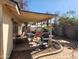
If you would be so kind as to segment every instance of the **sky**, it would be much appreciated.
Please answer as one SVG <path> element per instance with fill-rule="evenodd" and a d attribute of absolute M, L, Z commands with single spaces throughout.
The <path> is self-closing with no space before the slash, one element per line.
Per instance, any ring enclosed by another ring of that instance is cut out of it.
<path fill-rule="evenodd" d="M 77 1 L 78 2 L 77 0 L 27 0 L 28 2 L 28 10 L 30 11 L 44 13 L 48 13 L 46 12 L 53 13 L 57 13 L 61 14 L 65 13 L 69 11 L 75 11 L 75 15 L 77 16 L 78 12 L 78 8 L 77 3 L 78 5 Z M 27 9 L 27 7 L 24 8 Z"/>

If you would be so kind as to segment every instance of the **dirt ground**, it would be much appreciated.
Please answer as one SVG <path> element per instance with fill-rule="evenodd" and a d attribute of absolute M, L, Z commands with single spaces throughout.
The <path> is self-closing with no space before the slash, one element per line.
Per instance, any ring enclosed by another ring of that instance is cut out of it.
<path fill-rule="evenodd" d="M 37 59 L 77 59 L 77 51 L 74 51 L 74 52 L 70 49 L 69 49 L 66 47 L 64 47 L 64 50 L 60 53 L 52 55 L 46 56 L 39 58 Z"/>
<path fill-rule="evenodd" d="M 57 37 L 52 38 L 58 41 L 62 44 L 64 49 L 63 50 L 62 52 L 55 54 L 42 57 L 38 58 L 39 59 L 78 59 L 78 53 L 77 48 L 78 42 L 75 40 L 68 39 L 66 38 L 59 37 L 55 36 Z"/>
<path fill-rule="evenodd" d="M 42 57 L 36 59 L 79 59 L 77 58 L 78 54 L 77 48 L 78 50 L 77 46 L 78 44 L 77 40 L 73 40 L 66 38 L 55 36 L 52 38 L 54 39 L 59 42 L 60 42 L 60 45 L 61 43 L 63 47 L 63 51 L 59 53 L 55 54 Z M 19 51 L 18 53 L 18 51 L 12 52 L 10 58 L 8 59 L 34 59 L 31 53 L 30 49 L 26 49 L 28 48 L 30 48 L 26 46 L 26 48 L 24 42 L 21 46 L 21 44 L 16 47 L 17 49 L 14 50 L 18 50 L 19 48 L 19 50 L 23 49 L 23 51 Z M 24 45 L 23 46 L 23 44 L 24 44 Z M 14 46 L 14 48 L 15 48 L 15 47 Z"/>

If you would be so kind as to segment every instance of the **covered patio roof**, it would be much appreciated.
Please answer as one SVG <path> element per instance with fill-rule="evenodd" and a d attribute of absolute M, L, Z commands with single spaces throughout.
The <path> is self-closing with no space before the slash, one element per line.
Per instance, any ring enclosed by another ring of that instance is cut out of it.
<path fill-rule="evenodd" d="M 20 15 L 18 15 L 19 20 L 22 21 L 26 21 L 37 22 L 41 21 L 48 20 L 55 17 L 57 15 L 52 14 L 40 13 L 28 11 L 22 11 Z"/>
<path fill-rule="evenodd" d="M 20 9 L 15 7 L 17 6 L 15 6 L 13 7 L 9 5 L 5 5 L 10 11 L 10 12 L 18 19 L 14 21 L 21 22 L 37 22 L 45 20 L 48 20 L 57 16 L 56 14 L 51 14 L 45 13 L 41 13 L 29 11 L 19 10 L 19 11 L 16 9 Z M 17 12 L 17 10 L 19 12 L 18 14 Z"/>

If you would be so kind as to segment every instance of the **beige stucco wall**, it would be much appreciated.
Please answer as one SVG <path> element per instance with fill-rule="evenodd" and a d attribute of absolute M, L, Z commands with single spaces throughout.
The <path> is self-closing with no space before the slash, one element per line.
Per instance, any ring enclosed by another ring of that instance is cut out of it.
<path fill-rule="evenodd" d="M 13 47 L 12 32 L 13 32 L 12 27 L 11 14 L 11 12 L 5 7 L 3 7 L 3 46 L 4 50 L 3 48 L 4 54 L 4 59 L 8 59 L 12 51 Z"/>
<path fill-rule="evenodd" d="M 0 4 L 0 59 L 3 59 L 3 44 L 2 41 L 3 43 L 2 32 L 3 34 L 2 29 L 2 6 Z"/>

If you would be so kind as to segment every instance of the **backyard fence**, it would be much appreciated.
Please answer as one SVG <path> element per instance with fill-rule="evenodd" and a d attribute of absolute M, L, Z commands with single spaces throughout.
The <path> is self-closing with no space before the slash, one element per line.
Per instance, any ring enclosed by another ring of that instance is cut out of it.
<path fill-rule="evenodd" d="M 60 22 L 59 24 L 55 24 L 55 27 L 54 34 L 59 36 L 63 36 L 67 37 L 71 39 L 78 39 L 78 25 L 77 21 L 67 20 L 69 21 L 64 20 L 65 22 L 62 21 L 62 23 Z M 61 21 L 61 20 L 60 19 L 60 21 Z"/>

